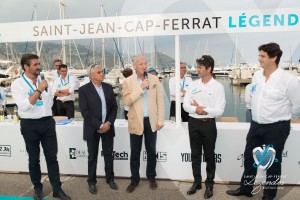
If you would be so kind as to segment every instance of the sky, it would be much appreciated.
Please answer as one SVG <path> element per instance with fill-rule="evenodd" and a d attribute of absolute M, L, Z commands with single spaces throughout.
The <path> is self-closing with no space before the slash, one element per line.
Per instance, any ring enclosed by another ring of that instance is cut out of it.
<path fill-rule="evenodd" d="M 110 0 L 64 0 L 65 7 L 65 19 L 100 17 L 100 5 L 103 4 L 105 12 L 107 16 L 115 16 L 117 12 L 119 16 L 151 14 L 174 13 L 197 12 L 234 11 L 239 11 L 245 9 L 266 9 L 289 8 L 300 8 L 300 1 L 290 0 L 201 0 Z M 201 57 L 204 53 L 212 55 L 215 58 L 216 64 L 226 65 L 234 63 L 234 49 L 236 39 L 238 44 L 237 56 L 238 61 L 256 65 L 258 52 L 257 47 L 262 44 L 270 42 L 275 42 L 279 43 L 284 53 L 281 61 L 291 61 L 297 64 L 300 58 L 300 32 L 270 32 L 268 33 L 211 34 L 180 36 L 180 46 L 181 60 L 191 64 L 195 64 L 195 59 Z M 37 16 L 38 20 L 59 19 L 59 0 L 0 0 L 0 23 L 18 22 L 31 21 L 34 7 L 37 6 Z M 144 45 L 144 50 L 149 53 L 155 46 L 159 52 L 165 53 L 174 58 L 174 36 L 159 36 L 155 37 L 139 37 L 140 43 Z M 121 43 L 127 43 L 127 48 L 123 47 L 123 53 L 132 55 L 140 52 L 135 50 L 133 38 L 124 38 Z M 112 39 L 107 41 L 106 48 L 113 49 Z M 76 40 L 80 44 L 89 44 L 90 40 Z"/>

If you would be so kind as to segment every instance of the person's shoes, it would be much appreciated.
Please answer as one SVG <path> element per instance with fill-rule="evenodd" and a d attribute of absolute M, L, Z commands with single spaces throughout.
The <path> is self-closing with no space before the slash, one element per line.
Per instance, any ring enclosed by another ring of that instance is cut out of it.
<path fill-rule="evenodd" d="M 43 194 L 42 189 L 37 188 L 36 190 L 35 188 L 35 192 L 33 196 L 34 200 L 42 200 L 43 198 Z"/>
<path fill-rule="evenodd" d="M 89 192 L 93 194 L 97 194 L 97 189 L 95 185 L 89 185 Z"/>
<path fill-rule="evenodd" d="M 263 195 L 262 200 L 273 200 L 275 198 L 272 197 L 264 196 Z"/>
<path fill-rule="evenodd" d="M 204 194 L 204 198 L 207 199 L 211 198 L 213 195 L 213 187 L 207 187 Z"/>
<path fill-rule="evenodd" d="M 191 195 L 196 193 L 196 191 L 201 189 L 202 187 L 201 183 L 197 182 L 194 182 L 192 186 L 188 189 L 187 194 L 187 195 Z"/>
<path fill-rule="evenodd" d="M 111 181 L 107 182 L 109 185 L 111 189 L 116 190 L 118 189 L 118 187 L 116 183 L 115 184 L 114 180 L 109 180 Z"/>
<path fill-rule="evenodd" d="M 132 193 L 135 189 L 137 186 L 136 184 L 130 183 L 126 190 L 127 190 L 128 193 Z"/>
<path fill-rule="evenodd" d="M 156 181 L 154 180 L 150 180 L 149 183 L 151 189 L 153 190 L 157 189 L 158 186 Z"/>
<path fill-rule="evenodd" d="M 228 190 L 225 192 L 229 195 L 234 196 L 242 196 L 250 197 L 254 196 L 250 193 L 247 193 L 241 190 L 241 188 L 239 188 L 235 190 Z"/>
<path fill-rule="evenodd" d="M 62 200 L 71 200 L 71 197 L 66 194 L 63 190 L 61 190 L 57 192 L 53 192 L 53 197 L 56 198 L 60 198 Z"/>

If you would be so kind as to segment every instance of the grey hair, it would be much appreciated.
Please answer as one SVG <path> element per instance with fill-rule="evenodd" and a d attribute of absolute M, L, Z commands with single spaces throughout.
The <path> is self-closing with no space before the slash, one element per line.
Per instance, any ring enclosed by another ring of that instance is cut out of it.
<path fill-rule="evenodd" d="M 186 66 L 187 66 L 187 63 L 185 62 L 180 61 L 180 65 L 183 64 Z"/>
<path fill-rule="evenodd" d="M 94 72 L 94 68 L 101 68 L 101 69 L 103 68 L 99 65 L 97 64 L 94 64 L 90 65 L 87 69 L 87 75 L 89 76 Z"/>
<path fill-rule="evenodd" d="M 134 66 L 135 65 L 138 57 L 144 57 L 146 60 L 146 56 L 142 54 L 137 55 L 133 56 L 132 62 Z"/>

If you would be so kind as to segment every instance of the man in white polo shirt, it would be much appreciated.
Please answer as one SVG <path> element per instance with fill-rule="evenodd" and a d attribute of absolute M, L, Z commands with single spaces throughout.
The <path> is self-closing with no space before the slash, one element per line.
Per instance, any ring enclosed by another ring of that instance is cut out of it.
<path fill-rule="evenodd" d="M 68 73 L 68 69 L 67 65 L 63 64 L 62 63 L 59 67 L 59 72 L 60 76 L 59 77 L 55 79 L 52 92 L 53 92 L 54 96 L 57 96 L 57 114 L 60 116 L 67 116 L 70 120 L 70 118 L 74 118 L 74 107 L 75 95 L 74 95 L 76 84 L 76 77 L 74 77 L 69 74 Z"/>
<path fill-rule="evenodd" d="M 187 89 L 192 82 L 192 80 L 191 78 L 186 76 L 187 69 L 186 67 L 186 63 L 182 62 L 180 62 L 180 82 L 181 100 L 181 116 L 182 122 L 188 122 L 189 117 L 189 113 L 187 112 L 183 109 L 183 99 L 187 90 Z M 171 77 L 169 81 L 170 99 L 171 103 L 170 108 L 170 119 L 176 115 L 176 101 L 175 103 L 176 97 L 176 81 L 175 77 Z"/>
<path fill-rule="evenodd" d="M 264 190 L 262 200 L 268 200 L 276 198 L 277 189 L 281 176 L 281 172 L 282 152 L 287 138 L 290 132 L 290 121 L 293 113 L 296 116 L 300 114 L 300 98 L 299 83 L 296 77 L 284 71 L 278 67 L 279 62 L 282 55 L 282 51 L 277 43 L 269 43 L 262 45 L 258 48 L 259 52 L 259 56 L 258 60 L 263 70 L 256 72 L 252 80 L 251 94 L 252 93 L 251 103 L 252 119 L 250 128 L 246 140 L 246 145 L 244 155 L 244 171 L 239 188 L 235 190 L 228 190 L 227 194 L 234 196 L 244 196 L 251 197 L 255 191 L 253 191 L 253 183 L 257 173 L 257 169 L 260 165 L 254 161 L 253 148 L 260 148 L 264 145 L 268 148 L 275 150 L 275 160 L 272 165 L 265 169 L 267 173 L 266 183 L 271 183 L 264 186 Z"/>
<path fill-rule="evenodd" d="M 55 126 L 55 122 L 53 118 L 51 109 L 53 101 L 53 97 L 47 81 L 40 78 L 40 64 L 39 57 L 34 54 L 24 54 L 21 59 L 21 65 L 24 71 L 21 77 L 15 80 L 12 84 L 11 89 L 12 95 L 18 107 L 18 113 L 21 119 L 20 121 L 21 133 L 24 139 L 29 158 L 29 171 L 31 180 L 35 190 L 34 199 L 37 200 L 42 200 L 44 196 L 42 191 L 43 187 L 41 180 L 40 153 L 40 144 L 42 145 L 47 165 L 49 179 L 53 189 L 53 197 L 59 198 L 63 200 L 70 200 L 71 198 L 67 195 L 64 192 L 61 188 L 61 183 L 59 173 L 59 168 L 57 158 L 58 147 Z"/>
<path fill-rule="evenodd" d="M 199 79 L 191 83 L 184 98 L 183 108 L 189 113 L 190 118 L 188 123 L 190 142 L 192 165 L 194 180 L 192 187 L 187 192 L 188 195 L 192 195 L 198 190 L 202 188 L 201 184 L 202 178 L 201 173 L 202 147 L 203 147 L 205 158 L 207 164 L 206 171 L 207 177 L 205 181 L 206 189 L 204 193 L 204 198 L 207 199 L 213 197 L 213 187 L 216 168 L 215 157 L 215 146 L 217 135 L 217 131 L 215 118 L 219 117 L 223 114 L 226 102 L 225 97 L 225 93 L 223 85 L 218 82 L 211 76 L 214 68 L 214 59 L 208 55 L 203 55 L 201 59 L 197 59 L 197 70 Z"/>

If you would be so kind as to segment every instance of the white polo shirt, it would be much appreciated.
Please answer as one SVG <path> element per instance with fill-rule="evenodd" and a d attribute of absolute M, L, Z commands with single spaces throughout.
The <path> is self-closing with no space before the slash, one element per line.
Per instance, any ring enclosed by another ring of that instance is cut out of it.
<path fill-rule="evenodd" d="M 170 77 L 169 83 L 170 97 L 170 101 L 175 101 L 176 99 L 176 79 L 177 78 L 173 77 L 171 79 Z M 184 76 L 180 81 L 180 89 L 185 89 L 183 90 L 187 91 L 187 89 L 192 82 L 192 79 L 189 77 Z M 183 103 L 183 102 L 184 96 L 183 98 L 183 93 L 181 93 L 181 103 Z"/>
<path fill-rule="evenodd" d="M 64 101 L 62 102 L 69 101 L 75 101 L 75 97 L 74 93 L 76 85 L 76 78 L 68 74 L 65 78 L 65 80 L 62 79 L 61 76 L 56 79 L 55 79 L 52 90 L 53 95 L 58 90 L 69 89 L 69 91 L 70 95 L 67 96 L 57 97 L 57 100 Z"/>
<path fill-rule="evenodd" d="M 201 79 L 192 82 L 188 88 L 187 92 L 184 98 L 184 100 L 183 107 L 186 112 L 188 112 L 190 117 L 197 118 L 214 118 L 219 117 L 223 114 L 225 107 L 225 103 L 226 105 L 224 86 L 218 82 L 213 78 L 211 78 L 211 79 L 208 83 L 204 84 Z M 193 100 L 195 100 L 199 105 L 200 106 L 205 106 L 204 110 L 209 114 L 206 115 L 199 115 L 195 112 L 196 110 L 196 106 L 192 106 Z"/>
<path fill-rule="evenodd" d="M 296 77 L 281 69 L 278 69 L 272 73 L 268 81 L 266 83 L 264 74 L 263 76 L 264 69 L 256 72 L 252 80 L 252 86 L 251 90 L 252 96 L 251 102 L 252 118 L 255 122 L 262 124 L 266 124 L 273 123 L 280 121 L 290 120 L 293 113 L 296 117 L 300 115 L 300 85 Z"/>
<path fill-rule="evenodd" d="M 34 105 L 30 104 L 29 99 L 29 98 L 34 92 L 37 88 L 38 87 L 41 80 L 40 76 L 38 76 L 37 81 L 37 87 L 34 85 L 31 79 L 27 78 L 25 74 L 22 75 L 22 76 L 14 81 L 11 86 L 11 90 L 12 96 L 14 99 L 18 107 L 18 113 L 20 117 L 20 118 L 33 119 L 37 119 L 48 116 L 52 116 L 52 112 L 51 108 L 53 103 L 53 96 L 51 92 L 51 88 L 47 87 L 47 92 L 44 90 L 41 95 L 41 100 L 37 100 L 37 101 Z"/>

